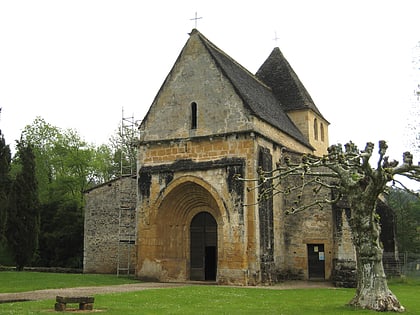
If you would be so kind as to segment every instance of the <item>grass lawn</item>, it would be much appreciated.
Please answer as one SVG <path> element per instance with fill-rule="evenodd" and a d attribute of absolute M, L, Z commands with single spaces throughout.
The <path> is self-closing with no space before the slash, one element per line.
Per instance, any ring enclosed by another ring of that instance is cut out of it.
<path fill-rule="evenodd" d="M 125 293 L 117 293 L 102 295 L 95 295 L 94 309 L 101 310 L 100 314 L 130 315 L 135 314 L 259 314 L 267 315 L 272 314 L 296 315 L 305 314 L 321 314 L 325 315 L 332 314 L 377 314 L 374 312 L 357 310 L 344 306 L 354 294 L 354 289 L 336 289 L 332 288 L 324 289 L 274 290 L 267 288 L 241 288 L 214 286 L 189 286 L 178 288 L 157 289 Z M 420 314 L 420 281 L 415 282 L 393 282 L 390 286 L 407 310 L 405 314 Z M 25 302 L 0 304 L 0 314 L 52 314 L 55 300 Z M 0 287 L 4 286 L 4 282 L 0 280 Z M 95 275 L 100 278 L 109 276 Z"/>
<path fill-rule="evenodd" d="M 112 275 L 84 274 L 45 273 L 37 272 L 27 272 L 5 271 L 0 273 L 0 293 L 5 293 L 20 292 L 43 289 L 64 288 L 87 286 L 98 286 L 118 284 L 133 283 L 138 282 L 129 278 L 119 277 Z"/>

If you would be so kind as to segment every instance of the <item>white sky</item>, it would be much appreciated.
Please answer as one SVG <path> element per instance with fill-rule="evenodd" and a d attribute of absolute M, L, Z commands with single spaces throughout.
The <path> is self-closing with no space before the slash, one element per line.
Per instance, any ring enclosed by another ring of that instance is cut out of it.
<path fill-rule="evenodd" d="M 188 38 L 188 34 L 195 25 L 191 19 L 198 11 L 198 28 L 207 38 L 254 74 L 275 46 L 279 46 L 309 92 L 320 110 L 330 122 L 330 143 L 353 141 L 363 148 L 366 141 L 388 140 L 391 156 L 399 160 L 407 142 L 403 137 L 407 132 L 405 127 L 410 119 L 411 100 L 415 86 L 412 77 L 412 50 L 420 40 L 420 1 L 355 0 L 351 1 L 319 0 L 200 1 L 196 1 L 54 0 L 0 0 L 0 106 L 2 110 L 0 127 L 10 145 L 20 137 L 20 131 L 38 115 L 59 128 L 75 128 L 86 141 L 98 144 L 106 143 L 119 125 L 123 107 L 126 116 L 134 115 L 137 120 L 142 119 Z M 275 32 L 279 39 L 274 42 Z M 413 120 L 418 125 L 418 116 Z"/>

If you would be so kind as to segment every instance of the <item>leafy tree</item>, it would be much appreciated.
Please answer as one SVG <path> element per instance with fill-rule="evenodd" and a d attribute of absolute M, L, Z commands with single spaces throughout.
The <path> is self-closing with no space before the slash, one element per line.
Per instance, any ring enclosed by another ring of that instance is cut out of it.
<path fill-rule="evenodd" d="M 37 117 L 32 125 L 26 126 L 23 132 L 23 139 L 33 144 L 37 168 L 36 177 L 39 183 L 40 212 L 41 218 L 40 222 L 39 255 L 35 263 L 39 265 L 73 267 L 81 264 L 72 262 L 81 260 L 82 256 L 81 252 L 83 247 L 83 214 L 82 210 L 83 202 L 83 191 L 96 183 L 97 173 L 94 168 L 93 160 L 95 156 L 95 148 L 85 143 L 73 129 L 62 130 L 45 122 L 42 118 Z M 59 248 L 67 249 L 72 247 L 72 250 L 64 251 Z M 78 237 L 74 237 L 74 233 L 79 233 Z M 63 248 L 63 241 L 66 242 Z"/>
<path fill-rule="evenodd" d="M 113 150 L 112 145 L 102 145 L 96 148 L 92 145 L 85 142 L 75 130 L 69 129 L 63 130 L 48 123 L 38 116 L 31 125 L 27 125 L 23 131 L 23 138 L 33 143 L 37 164 L 37 178 L 40 184 L 40 198 L 42 202 L 46 201 L 50 201 L 57 198 L 62 199 L 64 193 L 68 200 L 75 198 L 82 201 L 82 192 L 86 189 L 114 178 L 119 170 L 113 163 Z"/>
<path fill-rule="evenodd" d="M 116 177 L 122 174 L 125 175 L 134 174 L 136 170 L 137 153 L 136 148 L 137 139 L 137 135 L 135 127 L 135 123 L 130 119 L 123 119 L 123 120 L 119 128 L 115 133 L 109 140 L 109 146 L 113 153 L 113 170 L 118 172 L 115 173 Z"/>
<path fill-rule="evenodd" d="M 31 144 L 22 140 L 17 143 L 17 155 L 15 161 L 19 166 L 19 170 L 12 184 L 9 199 L 7 227 L 6 235 L 10 247 L 14 253 L 16 266 L 17 270 L 23 270 L 23 267 L 31 263 L 37 248 L 39 231 L 39 211 L 38 188 L 35 172 L 35 158 Z"/>
<path fill-rule="evenodd" d="M 69 129 L 64 131 L 59 128 L 46 123 L 43 119 L 38 117 L 31 125 L 26 126 L 22 133 L 25 140 L 33 144 L 37 167 L 37 171 L 36 175 L 39 182 L 40 199 L 42 203 L 46 203 L 57 200 L 77 200 L 81 206 L 83 197 L 82 192 L 89 187 L 95 172 L 92 169 L 91 162 L 94 155 L 94 151 L 92 147 L 86 144 L 74 130 Z"/>
<path fill-rule="evenodd" d="M 83 193 L 86 189 L 118 177 L 121 173 L 121 169 L 135 169 L 135 150 L 131 144 L 135 140 L 132 128 L 121 127 L 115 136 L 110 139 L 110 144 L 96 147 L 83 141 L 76 131 L 69 129 L 64 130 L 50 124 L 38 116 L 32 124 L 25 127 L 22 133 L 22 143 L 31 143 L 35 158 L 36 170 L 35 168 L 40 205 L 39 209 L 41 218 L 39 244 L 39 256 L 36 263 L 48 266 L 58 265 L 65 266 L 80 266 L 83 241 L 82 237 L 83 225 Z M 20 171 L 19 164 L 15 162 L 12 166 L 12 173 L 17 177 Z"/>
<path fill-rule="evenodd" d="M 58 136 L 57 141 L 53 145 L 50 158 L 53 183 L 50 187 L 50 193 L 55 192 L 62 200 L 63 196 L 67 200 L 78 200 L 80 207 L 83 203 L 83 191 L 91 186 L 92 177 L 94 173 L 91 166 L 92 159 L 94 155 L 93 149 L 86 144 L 74 130 L 68 130 Z"/>
<path fill-rule="evenodd" d="M 394 209 L 397 219 L 397 232 L 398 248 L 400 252 L 420 253 L 420 202 L 418 198 L 402 189 L 392 188 L 388 196 L 388 204 Z"/>
<path fill-rule="evenodd" d="M 68 202 L 57 202 L 43 205 L 41 221 L 41 234 L 39 238 L 39 249 L 40 255 L 36 264 L 43 266 L 63 266 L 75 268 L 79 268 L 82 266 L 83 248 L 83 217 L 82 212 L 75 200 Z"/>
<path fill-rule="evenodd" d="M 242 179 L 257 182 L 257 188 L 260 192 L 260 199 L 270 198 L 275 194 L 287 194 L 298 192 L 294 206 L 287 210 L 288 215 L 316 206 L 322 207 L 326 204 L 331 204 L 341 200 L 348 204 L 351 214 L 350 226 L 353 235 L 352 239 L 356 250 L 357 274 L 357 287 L 355 296 L 349 304 L 357 307 L 379 311 L 401 311 L 405 309 L 388 287 L 382 261 L 383 249 L 380 240 L 380 230 L 379 217 L 376 212 L 376 204 L 379 196 L 386 191 L 388 182 L 398 182 L 397 174 L 420 182 L 420 166 L 413 165 L 413 156 L 408 152 L 404 152 L 402 165 L 395 161 L 390 161 L 386 155 L 387 145 L 385 141 L 379 141 L 379 157 L 375 167 L 370 165 L 374 147 L 373 143 L 367 143 L 365 150 L 360 150 L 351 142 L 344 146 L 334 145 L 328 149 L 328 154 L 322 157 L 315 157 L 303 155 L 300 161 L 296 163 L 286 156 L 277 165 L 276 170 L 269 172 L 260 170 L 258 179 Z M 315 195 L 311 201 L 303 204 L 302 200 L 303 188 L 312 188 Z M 323 188 L 334 191 L 333 198 L 327 197 Z M 295 179 L 290 181 L 293 185 L 288 187 L 287 182 L 291 177 Z M 271 185 L 265 184 L 273 180 Z"/>
<path fill-rule="evenodd" d="M 113 153 L 111 147 L 103 144 L 96 148 L 94 153 L 94 157 L 91 165 L 94 170 L 90 183 L 95 184 L 100 184 L 111 180 L 119 176 L 119 165 L 114 161 L 113 157 Z"/>
<path fill-rule="evenodd" d="M 82 256 L 83 240 L 82 236 L 83 228 L 83 193 L 86 189 L 114 178 L 115 174 L 119 174 L 119 170 L 112 162 L 113 151 L 109 146 L 103 145 L 96 148 L 82 140 L 78 133 L 74 130 L 70 129 L 63 130 L 50 124 L 38 116 L 31 125 L 26 126 L 23 132 L 23 138 L 33 144 L 37 167 L 37 177 L 39 184 L 39 193 L 41 204 L 41 231 L 39 249 L 38 265 L 51 266 L 58 266 L 79 267 Z M 79 233 L 77 238 L 75 233 Z"/>

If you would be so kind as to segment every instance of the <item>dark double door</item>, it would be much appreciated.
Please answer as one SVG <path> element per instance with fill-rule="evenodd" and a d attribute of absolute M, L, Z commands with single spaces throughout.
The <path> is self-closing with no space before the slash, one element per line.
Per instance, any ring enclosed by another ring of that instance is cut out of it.
<path fill-rule="evenodd" d="M 193 219 L 190 226 L 190 257 L 191 261 L 190 268 L 190 280 L 216 280 L 217 268 L 217 224 L 212 215 L 206 212 L 199 212 Z"/>

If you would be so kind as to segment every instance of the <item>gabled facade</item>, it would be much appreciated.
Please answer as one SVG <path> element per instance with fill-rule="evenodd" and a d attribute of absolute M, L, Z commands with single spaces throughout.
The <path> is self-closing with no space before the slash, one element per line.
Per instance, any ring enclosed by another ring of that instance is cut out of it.
<path fill-rule="evenodd" d="M 344 201 L 323 210 L 315 208 L 290 216 L 285 216 L 285 210 L 294 204 L 295 196 L 278 194 L 264 201 L 258 201 L 258 191 L 252 182 L 238 181 L 235 177 L 256 178 L 258 169 L 272 170 L 283 155 L 298 160 L 302 154 L 324 155 L 328 146 L 328 123 L 279 49 L 275 48 L 254 76 L 194 29 L 159 91 L 140 127 L 137 175 L 124 176 L 85 191 L 84 256 L 84 273 L 135 273 L 138 278 L 162 281 L 210 280 L 222 284 L 252 285 L 275 282 L 282 279 L 330 279 L 338 286 L 355 286 L 355 255 L 349 224 L 351 210 Z M 382 234 L 381 239 L 386 251 L 393 252 L 384 265 L 396 266 L 397 260 L 393 212 L 379 200 L 377 210 L 381 217 Z M 300 196 L 302 203 L 308 203 L 314 197 L 310 189 Z M 319 193 L 329 197 L 330 191 L 324 190 Z M 294 178 L 282 185 L 293 185 Z"/>
<path fill-rule="evenodd" d="M 249 285 L 275 281 L 280 277 L 314 278 L 331 279 L 333 261 L 339 259 L 332 210 L 313 210 L 285 217 L 284 210 L 290 200 L 279 195 L 258 204 L 258 191 L 253 188 L 253 183 L 236 180 L 236 175 L 246 178 L 256 178 L 259 167 L 270 171 L 285 152 L 295 156 L 302 154 L 323 155 L 328 147 L 328 122 L 322 115 L 279 49 L 275 48 L 255 76 L 250 73 L 196 30 L 193 30 L 187 42 L 155 98 L 141 125 L 138 152 L 137 253 L 136 273 L 139 278 L 163 281 L 210 280 L 220 283 Z M 345 238 L 340 238 L 339 243 L 349 243 Z"/>

